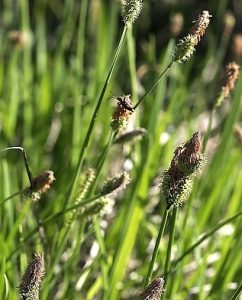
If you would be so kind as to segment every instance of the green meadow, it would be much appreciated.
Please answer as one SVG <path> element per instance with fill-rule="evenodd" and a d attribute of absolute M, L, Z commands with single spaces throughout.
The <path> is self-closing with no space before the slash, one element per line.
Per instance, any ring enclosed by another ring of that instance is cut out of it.
<path fill-rule="evenodd" d="M 0 0 L 0 151 L 0 199 L 0 300 L 24 300 L 108 300 L 143 299 L 140 293 L 154 278 L 163 277 L 165 282 L 163 295 L 145 299 L 200 300 L 240 300 L 242 265 L 242 208 L 242 143 L 234 135 L 235 126 L 241 125 L 241 109 L 242 75 L 237 79 L 229 94 L 219 106 L 215 107 L 219 90 L 218 83 L 229 62 L 241 63 L 241 55 L 233 53 L 232 40 L 236 18 L 228 14 L 230 1 L 199 1 L 197 7 L 188 1 L 144 1 L 140 14 L 134 22 L 123 22 L 130 12 L 125 11 L 121 16 L 122 1 L 86 0 L 44 0 L 28 1 Z M 184 203 L 167 208 L 166 198 L 161 191 L 162 176 L 169 168 L 177 147 L 186 143 L 198 130 L 208 161 L 194 179 L 191 191 Z M 212 16 L 209 24 L 191 56 L 181 63 L 172 60 L 176 48 L 203 11 L 208 11 Z M 44 252 L 44 276 L 38 297 L 20 297 L 19 284 L 29 262 Z M 55 180 L 43 188 L 37 176 L 48 170 L 53 171 Z M 132 103 L 118 97 L 131 94 Z"/>

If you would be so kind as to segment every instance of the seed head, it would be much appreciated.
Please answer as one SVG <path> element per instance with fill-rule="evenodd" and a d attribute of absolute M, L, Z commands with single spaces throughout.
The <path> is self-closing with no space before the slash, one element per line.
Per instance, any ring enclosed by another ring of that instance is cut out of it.
<path fill-rule="evenodd" d="M 126 172 L 123 172 L 119 173 L 110 178 L 108 178 L 103 187 L 101 193 L 102 195 L 106 195 L 112 193 L 117 192 L 126 188 L 126 187 L 130 182 L 130 177 L 128 173 Z"/>
<path fill-rule="evenodd" d="M 172 59 L 172 62 L 177 62 L 181 63 L 189 59 L 192 55 L 195 50 L 194 46 L 195 47 L 201 39 L 205 32 L 205 30 L 208 26 L 210 21 L 210 16 L 208 11 L 203 11 L 203 12 L 194 23 L 193 27 L 190 29 L 189 33 L 185 38 L 181 39 L 175 48 Z"/>
<path fill-rule="evenodd" d="M 210 15 L 208 11 L 203 11 L 201 15 L 199 15 L 198 19 L 195 21 L 193 26 L 190 30 L 189 33 L 194 36 L 197 36 L 197 41 L 198 43 L 201 39 L 201 38 L 205 33 L 206 28 L 208 27 L 210 20 L 209 18 L 213 16 L 211 15 Z"/>
<path fill-rule="evenodd" d="M 194 46 L 197 44 L 197 37 L 189 34 L 189 35 L 179 41 L 175 48 L 172 59 L 173 62 L 177 62 L 181 63 L 187 61 L 192 55 L 195 50 Z"/>
<path fill-rule="evenodd" d="M 35 254 L 36 258 L 29 262 L 29 263 L 24 274 L 22 275 L 21 280 L 21 281 L 18 287 L 21 299 L 26 300 L 38 300 L 39 298 L 39 290 L 40 290 L 44 274 L 44 254 Z"/>
<path fill-rule="evenodd" d="M 82 175 L 81 173 L 80 183 L 80 187 L 79 189 L 80 191 L 75 203 L 77 204 L 83 199 L 84 199 L 89 189 L 95 178 L 96 173 L 94 169 L 90 168 L 87 170 Z"/>
<path fill-rule="evenodd" d="M 140 300 L 158 300 L 164 291 L 165 291 L 163 287 L 165 282 L 164 278 L 160 277 L 161 278 L 157 278 L 151 281 L 150 283 L 138 296 Z"/>
<path fill-rule="evenodd" d="M 168 170 L 163 171 L 162 176 L 160 187 L 162 194 L 164 194 L 167 204 L 167 209 L 170 209 L 171 205 L 177 206 L 182 205 L 187 199 L 192 189 L 193 181 L 193 177 L 197 175 L 200 171 L 203 165 L 206 164 L 206 156 L 202 152 L 203 145 L 202 145 L 200 133 L 199 132 L 195 132 L 192 137 L 183 145 L 177 147 L 174 152 L 174 156 L 171 162 L 170 167 Z"/>
<path fill-rule="evenodd" d="M 130 95 L 124 95 L 116 98 L 118 102 L 117 101 L 117 106 L 114 111 L 112 117 L 110 124 L 111 129 L 114 131 L 118 131 L 122 129 L 125 129 L 128 123 L 128 121 L 133 111 L 133 104 L 131 98 L 130 100 Z"/>
<path fill-rule="evenodd" d="M 134 23 L 136 19 L 137 19 L 141 12 L 143 4 L 142 5 L 142 0 L 122 0 L 121 9 L 121 14 L 123 18 L 124 23 L 127 25 L 129 22 Z"/>
<path fill-rule="evenodd" d="M 101 217 L 99 216 L 103 216 L 107 211 L 107 208 L 109 204 L 109 200 L 107 198 L 103 198 L 103 197 L 94 201 L 89 204 L 87 204 L 83 207 L 81 209 L 79 213 L 78 212 L 78 217 L 83 219 L 83 216 L 87 217 L 88 219 L 93 216 L 95 215 Z"/>
<path fill-rule="evenodd" d="M 231 90 L 235 89 L 234 88 L 235 81 L 238 79 L 239 75 L 240 67 L 234 62 L 230 62 L 226 67 L 225 73 L 222 75 L 217 85 L 217 90 L 219 91 L 218 96 L 216 99 L 215 108 L 221 105 L 221 104 L 229 95 Z"/>
<path fill-rule="evenodd" d="M 46 192 L 50 187 L 50 185 L 55 179 L 53 171 L 49 170 L 48 171 L 44 171 L 38 175 L 34 178 L 33 179 L 33 186 L 25 189 L 22 192 L 25 197 L 30 198 L 34 201 L 35 201 L 39 200 L 42 193 Z"/>

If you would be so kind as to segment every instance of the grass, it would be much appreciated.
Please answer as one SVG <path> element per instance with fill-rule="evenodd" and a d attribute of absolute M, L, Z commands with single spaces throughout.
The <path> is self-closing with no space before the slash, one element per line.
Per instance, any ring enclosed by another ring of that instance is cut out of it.
<path fill-rule="evenodd" d="M 228 1 L 221 1 L 217 10 L 215 0 L 201 10 L 209 10 L 213 17 L 210 24 L 195 53 L 188 61 L 181 64 L 175 63 L 159 78 L 169 65 L 172 53 L 178 38 L 171 37 L 162 47 L 152 32 L 148 23 L 150 4 L 146 1 L 140 16 L 134 24 L 127 27 L 120 20 L 118 2 L 76 0 L 54 1 L 8 1 L 3 3 L 2 14 L 0 60 L 0 150 L 18 145 L 26 150 L 29 167 L 34 177 L 44 170 L 53 170 L 56 180 L 38 202 L 32 202 L 19 194 L 6 201 L 5 199 L 30 185 L 21 151 L 4 151 L 0 153 L 0 242 L 1 246 L 0 265 L 0 299 L 19 299 L 19 292 L 16 287 L 34 253 L 45 253 L 45 274 L 40 295 L 40 300 L 55 299 L 102 299 L 107 300 L 134 299 L 142 288 L 154 278 L 165 276 L 165 292 L 161 299 L 203 299 L 216 300 L 239 299 L 241 287 L 241 187 L 241 147 L 233 136 L 234 127 L 241 119 L 242 76 L 238 80 L 228 100 L 212 113 L 211 102 L 216 83 L 226 63 L 225 55 L 230 46 L 228 37 L 224 36 L 218 41 L 218 25 L 225 13 Z M 208 162 L 201 175 L 195 179 L 192 192 L 187 202 L 181 207 L 166 212 L 166 202 L 158 187 L 163 169 L 168 169 L 176 147 L 189 139 L 196 130 L 200 132 L 203 138 L 210 137 L 206 148 Z M 129 120 L 128 131 L 141 127 L 147 129 L 147 134 L 140 140 L 132 144 L 119 145 L 113 143 L 117 135 L 109 130 L 115 101 L 106 99 L 112 96 L 110 90 L 116 95 L 131 94 L 135 109 Z M 93 214 L 87 216 L 82 212 L 91 203 L 103 196 L 102 188 L 106 179 L 122 171 L 130 172 L 131 183 L 123 190 L 108 196 L 109 210 L 105 215 Z M 9 35 L 12 30 L 19 30 L 25 33 L 29 40 L 11 42 Z M 95 178 L 79 183 L 89 168 L 96 170 Z M 184 19 L 184 25 L 187 29 L 196 18 L 197 13 Z M 81 201 L 77 201 L 77 197 L 90 182 L 89 188 Z M 209 129 L 209 116 L 213 113 L 211 133 Z M 141 36 L 145 31 L 150 34 Z"/>

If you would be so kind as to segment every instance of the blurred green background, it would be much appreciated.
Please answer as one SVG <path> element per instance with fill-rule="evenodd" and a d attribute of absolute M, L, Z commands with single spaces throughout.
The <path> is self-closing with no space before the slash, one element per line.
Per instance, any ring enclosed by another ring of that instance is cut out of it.
<path fill-rule="evenodd" d="M 78 219 L 71 223 L 68 231 L 64 220 L 44 225 L 47 244 L 45 248 L 35 229 L 37 225 L 35 210 L 36 205 L 41 220 L 45 220 L 61 210 L 68 190 L 73 181 L 80 152 L 90 120 L 110 67 L 124 24 L 120 15 L 120 1 L 78 0 L 31 0 L 8 0 L 0 2 L 0 149 L 13 146 L 25 147 L 30 168 L 34 176 L 45 170 L 53 170 L 57 180 L 39 202 L 31 204 L 20 196 L 15 197 L 0 207 L 0 243 L 3 247 L 0 264 L 0 299 L 18 299 L 17 285 L 29 260 L 34 252 L 46 252 L 46 274 L 40 299 L 129 299 L 135 296 L 147 271 L 162 215 L 166 205 L 164 197 L 159 194 L 158 186 L 162 170 L 167 169 L 176 147 L 190 138 L 193 132 L 198 131 L 205 136 L 213 103 L 216 83 L 228 62 L 233 61 L 241 65 L 242 55 L 242 2 L 237 0 L 181 1 L 144 1 L 141 15 L 129 30 L 99 112 L 84 161 L 83 170 L 96 166 L 108 140 L 110 129 L 109 124 L 115 102 L 110 91 L 117 96 L 131 93 L 134 105 L 151 86 L 168 64 L 174 46 L 180 38 L 186 36 L 194 21 L 203 10 L 208 10 L 213 17 L 192 58 L 183 64 L 174 64 L 154 92 L 150 94 L 131 118 L 128 131 L 141 126 L 149 131 L 142 141 L 133 145 L 112 146 L 99 179 L 97 190 L 102 185 L 105 178 L 121 170 L 130 171 L 132 181 L 127 191 L 111 198 L 111 209 L 103 219 Z M 175 242 L 172 249 L 173 262 L 185 252 L 201 235 L 210 230 L 222 220 L 239 212 L 241 204 L 241 150 L 233 135 L 234 124 L 241 122 L 241 107 L 240 103 L 242 83 L 240 78 L 235 91 L 216 112 L 207 149 L 208 165 L 200 179 L 196 180 L 193 192 L 187 204 L 179 210 Z M 171 272 L 166 287 L 166 299 L 229 299 L 241 280 L 241 229 L 240 220 L 235 219 L 225 231 L 217 231 L 215 235 L 186 256 Z M 29 185 L 21 152 L 12 150 L 0 153 L 0 201 Z M 154 276 L 162 276 L 169 236 L 169 222 L 161 245 Z"/>

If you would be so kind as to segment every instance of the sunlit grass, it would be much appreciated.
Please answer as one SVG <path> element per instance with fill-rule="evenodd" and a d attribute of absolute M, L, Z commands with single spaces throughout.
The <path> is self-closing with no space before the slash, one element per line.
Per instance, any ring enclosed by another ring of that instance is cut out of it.
<path fill-rule="evenodd" d="M 45 253 L 45 274 L 39 299 L 103 299 L 107 300 L 134 299 L 148 281 L 165 275 L 165 291 L 163 299 L 238 299 L 236 290 L 241 284 L 241 181 L 241 149 L 233 134 L 234 126 L 241 120 L 241 106 L 242 80 L 240 76 L 230 97 L 214 111 L 210 129 L 209 121 L 212 111 L 216 83 L 225 67 L 225 53 L 229 44 L 226 36 L 217 42 L 217 23 L 224 16 L 227 2 L 221 1 L 216 11 L 211 4 L 211 23 L 192 57 L 187 62 L 170 64 L 174 48 L 179 37 L 172 37 L 164 47 L 157 49 L 158 42 L 152 33 L 140 37 L 143 28 L 152 29 L 143 21 L 149 18 L 149 2 L 145 2 L 140 16 L 134 24 L 127 26 L 121 21 L 119 1 L 67 1 L 4 2 L 1 32 L 0 67 L 0 149 L 17 146 L 23 147 L 27 154 L 29 166 L 34 178 L 44 170 L 53 170 L 56 180 L 38 202 L 32 202 L 19 194 L 5 201 L 10 196 L 31 186 L 21 151 L 0 151 L 0 243 L 1 247 L 0 264 L 0 299 L 19 299 L 18 285 L 29 261 L 33 259 L 33 253 Z M 191 194 L 183 206 L 165 213 L 167 203 L 158 188 L 162 171 L 169 168 L 176 147 L 187 141 L 196 130 L 200 132 L 204 141 L 209 137 L 206 149 L 208 162 L 203 171 L 195 180 Z M 113 93 L 117 96 L 130 94 L 135 110 L 129 117 L 128 131 L 142 127 L 148 131 L 141 139 L 122 145 L 114 143 L 118 133 L 110 130 L 110 122 L 117 100 L 109 99 Z M 130 172 L 131 181 L 124 190 L 114 193 L 102 192 L 105 181 L 121 171 Z M 89 207 L 103 196 L 109 203 L 105 214 L 93 214 L 95 207 Z M 160 241 L 154 264 L 149 272 L 155 245 L 160 228 Z M 198 16 L 194 14 L 184 21 L 187 29 Z M 95 169 L 95 178 L 84 177 L 90 168 Z M 82 193 L 86 182 L 90 179 L 90 187 Z M 87 206 L 92 215 L 84 214 Z"/>

